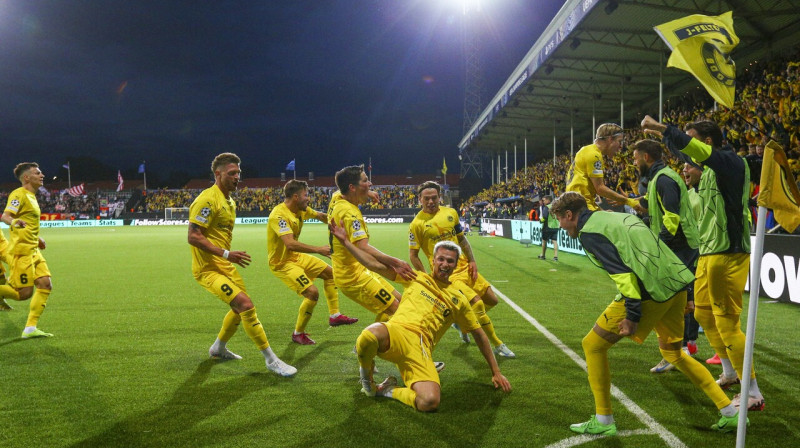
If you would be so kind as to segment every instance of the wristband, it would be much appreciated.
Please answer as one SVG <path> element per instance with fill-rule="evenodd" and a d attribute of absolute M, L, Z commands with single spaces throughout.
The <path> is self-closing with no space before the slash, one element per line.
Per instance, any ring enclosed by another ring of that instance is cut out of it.
<path fill-rule="evenodd" d="M 222 256 L 223 258 L 228 259 L 229 255 L 229 250 L 224 250 Z"/>

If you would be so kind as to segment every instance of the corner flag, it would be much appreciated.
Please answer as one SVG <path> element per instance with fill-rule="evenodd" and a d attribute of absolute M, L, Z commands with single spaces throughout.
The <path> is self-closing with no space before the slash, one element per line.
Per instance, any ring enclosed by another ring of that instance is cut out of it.
<path fill-rule="evenodd" d="M 765 147 L 763 161 L 760 184 L 760 193 L 758 199 L 758 205 L 772 209 L 776 220 L 787 232 L 792 233 L 800 224 L 800 191 L 790 169 L 786 155 L 780 145 L 774 141 L 770 141 Z"/>
<path fill-rule="evenodd" d="M 692 74 L 718 103 L 730 108 L 734 106 L 734 85 L 736 74 L 735 65 L 729 55 L 739 42 L 739 37 L 734 33 L 732 11 L 716 16 L 692 15 L 656 26 L 655 30 L 672 51 L 667 66 L 679 68 Z"/>

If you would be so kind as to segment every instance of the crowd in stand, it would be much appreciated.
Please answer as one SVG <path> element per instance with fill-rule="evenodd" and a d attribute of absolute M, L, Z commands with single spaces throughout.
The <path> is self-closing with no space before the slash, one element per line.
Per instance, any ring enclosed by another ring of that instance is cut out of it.
<path fill-rule="evenodd" d="M 731 110 L 721 107 L 715 110 L 713 100 L 704 92 L 670 100 L 665 106 L 664 122 L 680 127 L 697 120 L 710 120 L 720 124 L 726 144 L 747 160 L 751 168 L 753 184 L 758 182 L 764 146 L 772 139 L 783 146 L 796 179 L 800 179 L 800 48 L 788 57 L 756 63 L 737 78 L 735 109 Z M 569 155 L 560 155 L 555 161 L 548 159 L 515 173 L 507 182 L 500 182 L 466 200 L 463 209 L 487 217 L 503 217 L 506 199 L 519 196 L 529 206 L 543 194 L 560 194 L 565 190 L 570 164 Z M 609 188 L 630 197 L 640 196 L 639 176 L 633 164 L 632 150 L 621 150 L 612 160 L 607 159 L 604 180 Z M 625 141 L 629 144 L 646 137 L 637 127 L 626 130 Z M 665 151 L 665 160 L 676 172 L 680 172 L 681 163 Z"/>
<path fill-rule="evenodd" d="M 130 196 L 130 192 L 117 192 L 95 191 L 76 196 L 72 196 L 59 190 L 49 190 L 42 188 L 37 195 L 37 201 L 42 213 L 64 214 L 73 218 L 79 218 L 114 217 L 120 214 L 124 211 L 125 200 Z M 0 192 L 0 202 L 3 206 L 7 203 L 9 192 Z"/>

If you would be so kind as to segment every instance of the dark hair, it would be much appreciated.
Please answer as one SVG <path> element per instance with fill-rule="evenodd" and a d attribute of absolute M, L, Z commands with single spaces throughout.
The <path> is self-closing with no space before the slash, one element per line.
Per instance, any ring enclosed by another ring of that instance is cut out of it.
<path fill-rule="evenodd" d="M 661 143 L 655 140 L 651 139 L 645 139 L 636 142 L 631 146 L 634 151 L 638 151 L 649 155 L 654 161 L 658 161 L 662 159 L 663 153 L 663 147 Z"/>
<path fill-rule="evenodd" d="M 39 167 L 38 163 L 32 162 L 25 162 L 17 164 L 13 171 L 15 176 L 18 180 L 22 181 L 21 177 L 30 169 Z"/>
<path fill-rule="evenodd" d="M 712 147 L 717 149 L 721 148 L 723 139 L 722 131 L 716 123 L 712 121 L 699 121 L 687 124 L 684 131 L 695 130 L 700 141 L 704 141 L 707 138 L 711 138 L 712 142 Z"/>
<path fill-rule="evenodd" d="M 436 190 L 439 195 L 441 195 L 441 187 L 437 182 L 433 181 L 426 181 L 419 186 L 417 190 L 417 195 L 420 196 L 423 190 L 432 188 Z"/>
<path fill-rule="evenodd" d="M 549 211 L 557 216 L 561 216 L 568 210 L 575 214 L 588 207 L 585 198 L 579 193 L 571 191 L 570 192 L 566 192 L 559 196 L 553 203 Z"/>
<path fill-rule="evenodd" d="M 293 179 L 288 181 L 285 185 L 283 189 L 284 197 L 287 199 L 291 198 L 293 195 L 309 188 L 307 182 L 300 180 Z"/>
<path fill-rule="evenodd" d="M 364 171 L 364 165 L 347 166 L 335 173 L 335 182 L 341 193 L 345 195 L 348 193 L 350 185 L 357 185 L 360 181 L 361 175 Z"/>
<path fill-rule="evenodd" d="M 212 173 L 215 173 L 218 168 L 225 166 L 232 163 L 238 164 L 242 163 L 240 159 L 236 154 L 230 153 L 221 153 L 215 157 L 211 165 Z"/>

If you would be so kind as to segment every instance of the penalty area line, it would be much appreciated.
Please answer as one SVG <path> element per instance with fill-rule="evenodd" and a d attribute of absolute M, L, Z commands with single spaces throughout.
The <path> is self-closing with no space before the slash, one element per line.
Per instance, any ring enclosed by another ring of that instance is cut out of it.
<path fill-rule="evenodd" d="M 665 441 L 668 446 L 674 448 L 687 448 L 684 443 L 647 413 L 627 396 L 625 393 L 612 384 L 611 387 L 611 392 L 614 397 L 646 426 L 651 431 Z M 574 351 L 565 344 L 545 327 L 507 296 L 497 289 L 496 287 L 492 286 L 495 293 L 547 338 L 552 343 L 583 369 L 585 372 L 587 369 L 586 362 Z"/>

